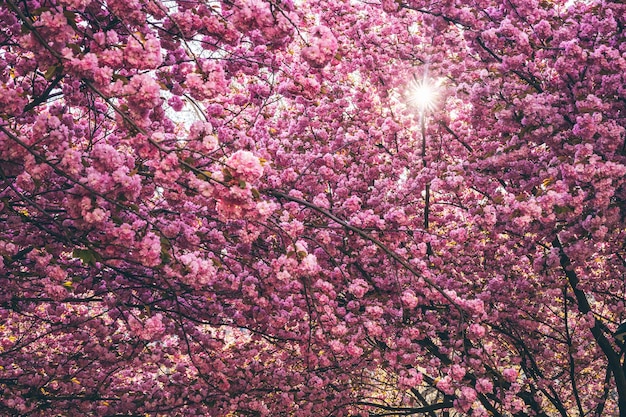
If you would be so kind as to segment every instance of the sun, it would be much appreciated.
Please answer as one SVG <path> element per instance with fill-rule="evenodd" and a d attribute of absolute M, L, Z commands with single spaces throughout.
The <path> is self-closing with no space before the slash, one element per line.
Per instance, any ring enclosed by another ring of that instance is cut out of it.
<path fill-rule="evenodd" d="M 439 83 L 434 83 L 425 79 L 420 81 L 416 80 L 411 83 L 409 88 L 408 95 L 409 102 L 421 111 L 431 110 L 435 107 L 439 97 Z"/>

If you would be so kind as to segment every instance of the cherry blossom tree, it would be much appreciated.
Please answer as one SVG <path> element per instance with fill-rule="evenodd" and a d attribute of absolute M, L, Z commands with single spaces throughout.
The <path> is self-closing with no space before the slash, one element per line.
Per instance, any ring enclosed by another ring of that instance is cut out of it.
<path fill-rule="evenodd" d="M 400 416 L 404 415 L 541 416 L 626 415 L 624 344 L 613 339 L 613 331 L 626 319 L 626 3 L 606 0 L 409 0 L 355 1 L 227 0 L 2 0 L 0 8 L 0 414 L 10 416 Z"/>

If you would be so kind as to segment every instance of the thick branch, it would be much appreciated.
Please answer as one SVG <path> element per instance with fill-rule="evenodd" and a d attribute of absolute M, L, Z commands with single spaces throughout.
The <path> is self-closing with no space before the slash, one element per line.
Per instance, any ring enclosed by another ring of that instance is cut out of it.
<path fill-rule="evenodd" d="M 620 417 L 626 417 L 626 377 L 623 369 L 621 365 L 619 355 L 613 348 L 602 330 L 602 325 L 599 319 L 595 319 L 593 327 L 590 329 L 594 338 L 607 358 L 610 369 L 614 376 L 619 399 Z M 579 311 L 583 314 L 593 312 L 586 295 L 578 286 L 579 279 L 568 256 L 565 252 L 561 243 L 557 236 L 552 243 L 553 247 L 559 249 L 560 255 L 560 264 L 574 293 L 578 306 Z"/>
<path fill-rule="evenodd" d="M 431 412 L 437 410 L 449 408 L 453 407 L 453 402 L 449 400 L 437 403 L 422 407 L 397 407 L 363 401 L 360 401 L 355 404 L 359 405 L 378 408 L 387 411 L 392 411 L 396 415 L 405 415 L 425 413 Z"/>

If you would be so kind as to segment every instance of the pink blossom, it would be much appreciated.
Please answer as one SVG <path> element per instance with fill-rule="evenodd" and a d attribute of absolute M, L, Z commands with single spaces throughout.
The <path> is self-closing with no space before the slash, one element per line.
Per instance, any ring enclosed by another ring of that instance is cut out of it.
<path fill-rule="evenodd" d="M 263 173 L 263 167 L 258 157 L 248 151 L 240 150 L 231 155 L 227 162 L 228 166 L 232 168 L 237 177 L 247 182 L 253 182 L 259 179 Z"/>
<path fill-rule="evenodd" d="M 488 379 L 485 378 L 481 378 L 477 380 L 476 385 L 476 391 L 479 393 L 489 393 L 493 392 L 493 383 Z"/>
<path fill-rule="evenodd" d="M 93 78 L 99 69 L 99 60 L 97 55 L 93 53 L 88 53 L 83 56 L 79 58 L 71 58 L 70 63 L 73 70 L 82 77 L 89 78 Z"/>
<path fill-rule="evenodd" d="M 369 284 L 365 281 L 359 278 L 355 280 L 349 285 L 349 291 L 357 298 L 362 298 L 369 290 Z"/>
<path fill-rule="evenodd" d="M 153 340 L 158 337 L 162 335 L 165 331 L 165 327 L 162 321 L 163 317 L 161 313 L 158 313 L 153 316 L 147 319 L 144 324 L 143 329 L 141 333 L 141 337 L 146 340 Z"/>
<path fill-rule="evenodd" d="M 340 341 L 335 339 L 330 341 L 329 344 L 330 347 L 334 353 L 339 354 L 343 352 L 345 348 L 344 344 Z"/>
<path fill-rule="evenodd" d="M 384 11 L 390 13 L 392 13 L 398 11 L 400 7 L 400 4 L 395 0 L 382 0 L 381 3 Z"/>
<path fill-rule="evenodd" d="M 412 309 L 416 307 L 419 303 L 419 299 L 412 290 L 408 290 L 404 291 L 401 298 L 403 303 L 407 308 Z"/>
<path fill-rule="evenodd" d="M 471 404 L 472 403 L 476 400 L 477 396 L 476 391 L 473 389 L 469 387 L 464 387 L 462 388 L 461 389 L 461 397 L 469 403 Z"/>
<path fill-rule="evenodd" d="M 384 313 L 384 309 L 381 307 L 377 305 L 371 305 L 366 307 L 366 313 L 369 317 L 376 318 L 381 318 Z"/>
<path fill-rule="evenodd" d="M 91 0 L 61 0 L 60 3 L 63 4 L 68 7 L 68 9 L 80 11 L 82 11 L 93 1 Z"/>
<path fill-rule="evenodd" d="M 341 323 L 336 326 L 335 326 L 331 329 L 331 333 L 335 336 L 340 337 L 338 336 L 343 336 L 348 333 L 348 330 L 346 326 L 342 323 Z"/>
<path fill-rule="evenodd" d="M 485 328 L 477 323 L 474 323 L 469 326 L 468 333 L 471 337 L 478 339 L 478 338 L 482 338 L 485 334 Z"/>
<path fill-rule="evenodd" d="M 310 45 L 302 49 L 302 56 L 312 67 L 323 67 L 333 58 L 337 49 L 337 41 L 328 27 L 324 26 L 316 26 L 311 29 L 309 41 Z"/>
<path fill-rule="evenodd" d="M 64 29 L 69 26 L 67 26 L 67 20 L 63 14 L 57 13 L 53 13 L 50 11 L 43 11 L 34 26 L 40 27 L 44 27 L 50 29 Z"/>
<path fill-rule="evenodd" d="M 347 346 L 346 351 L 346 353 L 355 358 L 356 358 L 360 357 L 363 353 L 363 349 L 359 347 L 352 343 L 351 343 Z"/>
<path fill-rule="evenodd" d="M 369 336 L 374 337 L 379 337 L 383 335 L 384 334 L 384 330 L 381 326 L 376 323 L 372 321 L 365 321 L 364 326 L 367 330 Z"/>
<path fill-rule="evenodd" d="M 423 375 L 413 368 L 410 368 L 406 375 L 399 378 L 399 383 L 402 387 L 407 388 L 414 388 L 418 386 L 422 383 L 423 379 Z"/>
<path fill-rule="evenodd" d="M 353 213 L 358 210 L 361 206 L 361 199 L 356 196 L 351 196 L 344 202 L 343 206 L 345 210 L 349 213 Z"/>
<path fill-rule="evenodd" d="M 301 261 L 301 267 L 304 272 L 309 275 L 314 275 L 321 271 L 321 268 L 317 262 L 317 258 L 312 254 L 307 254 Z"/>
<path fill-rule="evenodd" d="M 156 234 L 152 232 L 148 232 L 145 236 L 140 243 L 141 248 L 139 252 L 140 260 L 145 266 L 155 266 L 161 263 L 161 259 L 160 257 L 161 253 L 161 243 L 159 238 Z"/>
<path fill-rule="evenodd" d="M 88 211 L 83 213 L 83 219 L 86 223 L 90 223 L 94 224 L 101 223 L 105 221 L 109 218 L 110 214 L 107 210 L 103 210 L 102 208 L 96 208 L 92 211 Z"/>
<path fill-rule="evenodd" d="M 145 41 L 131 35 L 124 51 L 124 57 L 130 66 L 140 69 L 155 69 L 162 63 L 161 46 L 159 39 L 153 36 L 149 36 Z"/>
<path fill-rule="evenodd" d="M 128 94 L 127 98 L 129 105 L 141 111 L 150 110 L 161 103 L 160 96 L 160 86 L 156 83 L 154 79 L 147 74 L 139 74 L 134 76 L 133 76 L 130 82 L 125 88 L 126 93 Z"/>
<path fill-rule="evenodd" d="M 178 96 L 173 96 L 168 99 L 168 103 L 172 108 L 175 111 L 179 112 L 184 108 L 185 102 Z"/>
<path fill-rule="evenodd" d="M 328 209 L 330 208 L 330 203 L 325 194 L 320 193 L 313 198 L 313 204 L 321 208 Z"/>
<path fill-rule="evenodd" d="M 491 408 L 502 414 L 553 414 L 556 403 L 564 414 L 578 414 L 574 391 L 585 411 L 603 408 L 608 416 L 619 414 L 619 395 L 602 396 L 608 360 L 588 327 L 613 328 L 626 317 L 623 297 L 626 169 L 624 159 L 626 62 L 622 4 L 608 1 L 456 2 L 238 0 L 198 2 L 165 0 L 15 0 L 0 10 L 0 367 L 3 383 L 0 409 L 11 415 L 152 415 L 158 410 L 185 415 L 344 416 L 377 411 L 357 403 L 362 400 L 385 405 L 391 415 L 416 406 L 409 391 L 445 394 L 460 415 L 487 416 Z M 408 85 L 422 79 L 439 84 L 439 101 L 419 113 L 408 106 Z M 578 294 L 591 305 L 580 314 L 569 300 Z M 559 343 L 568 324 L 575 346 Z M 531 362 L 536 379 L 521 374 L 523 364 Z M 569 377 L 572 354 L 576 363 L 576 386 Z"/>
<path fill-rule="evenodd" d="M 199 72 L 188 73 L 185 78 L 185 86 L 190 92 L 192 96 L 200 100 L 209 99 L 225 92 L 227 88 L 227 83 L 224 72 L 222 67 L 215 64 L 209 64 L 203 71 Z"/>
<path fill-rule="evenodd" d="M 448 395 L 451 395 L 454 391 L 453 387 L 452 386 L 451 381 L 449 376 L 447 376 L 443 378 L 436 382 L 436 387 L 443 392 Z"/>
<path fill-rule="evenodd" d="M 518 376 L 518 371 L 512 368 L 507 368 L 503 370 L 502 374 L 506 381 L 510 382 L 514 382 L 517 380 Z"/>
<path fill-rule="evenodd" d="M 256 204 L 255 208 L 257 212 L 261 219 L 266 219 L 277 210 L 278 206 L 275 204 L 271 202 L 267 201 L 261 201 Z"/>
<path fill-rule="evenodd" d="M 466 374 L 466 369 L 459 365 L 455 364 L 451 367 L 450 371 L 450 375 L 454 381 L 460 381 Z"/>
<path fill-rule="evenodd" d="M 473 403 L 477 397 L 476 391 L 469 387 L 461 387 L 461 395 L 454 402 L 455 408 L 456 408 L 465 413 L 469 411 Z"/>

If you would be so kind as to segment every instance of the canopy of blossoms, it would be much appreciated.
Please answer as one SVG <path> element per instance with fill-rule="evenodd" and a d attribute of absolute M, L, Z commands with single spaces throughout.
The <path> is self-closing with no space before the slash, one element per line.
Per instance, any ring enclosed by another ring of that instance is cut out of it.
<path fill-rule="evenodd" d="M 626 2 L 604 0 L 347 0 L 4 0 L 0 2 L 0 414 L 10 416 L 395 416 L 407 415 L 536 416 L 626 415 L 626 383 L 622 346 L 612 336 L 626 316 Z"/>

